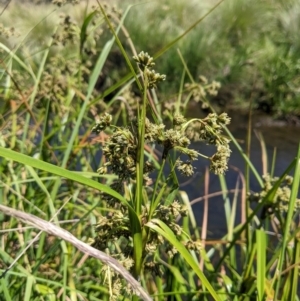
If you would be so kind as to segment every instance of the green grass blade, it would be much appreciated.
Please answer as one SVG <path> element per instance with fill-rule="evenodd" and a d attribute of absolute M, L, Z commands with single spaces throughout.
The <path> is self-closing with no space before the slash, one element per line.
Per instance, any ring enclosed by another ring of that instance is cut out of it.
<path fill-rule="evenodd" d="M 291 278 L 292 286 L 290 293 L 289 300 L 291 300 L 297 295 L 299 283 L 299 274 L 300 256 L 300 243 L 299 239 L 295 239 L 295 243 L 293 253 L 293 262 L 295 265 L 295 266 L 292 272 L 292 280 Z"/>
<path fill-rule="evenodd" d="M 38 282 L 35 286 L 36 289 L 40 294 L 49 296 L 49 294 L 53 294 L 55 298 L 55 296 L 52 287 L 60 288 L 63 289 L 64 287 L 60 281 L 56 281 L 54 280 L 36 277 L 35 276 L 35 280 Z M 25 273 L 20 273 L 16 272 L 8 271 L 7 275 L 16 277 L 16 279 L 21 280 L 24 278 L 30 277 L 30 275 Z M 87 297 L 87 294 L 79 290 L 76 290 L 76 292 L 80 293 L 82 296 Z M 72 290 L 73 289 L 67 286 L 66 288 L 69 295 Z M 8 298 L 4 301 L 9 301 L 13 300 L 12 298 Z M 47 300 L 53 300 L 51 297 Z M 4 271 L 0 269 L 0 273 Z M 43 284 L 39 284 L 41 283 L 45 283 L 45 285 Z M 94 300 L 99 300 L 98 298 Z M 44 300 L 42 299 L 37 299 L 40 300 Z M 100 288 L 100 286 L 97 287 Z M 3 279 L 2 277 L 1 280 Z"/>
<path fill-rule="evenodd" d="M 221 265 L 224 261 L 231 249 L 235 244 L 237 240 L 240 236 L 243 231 L 247 228 L 252 221 L 254 217 L 263 207 L 266 203 L 271 202 L 272 202 L 275 196 L 277 190 L 284 179 L 289 173 L 296 164 L 296 159 L 290 163 L 290 164 L 278 180 L 274 185 L 268 192 L 262 201 L 262 202 L 259 203 L 255 209 L 248 218 L 246 223 L 238 227 L 236 232 L 235 233 L 234 239 L 226 249 L 223 255 L 219 261 L 217 265 L 216 270 L 220 270 L 219 269 Z"/>
<path fill-rule="evenodd" d="M 1 279 L 1 285 L 0 290 L 1 288 L 0 292 L 3 297 L 5 297 L 5 300 L 8 301 L 12 301 L 12 300 L 9 290 L 9 286 L 6 279 L 3 276 Z"/>
<path fill-rule="evenodd" d="M 98 0 L 98 4 L 101 10 L 110 29 L 113 34 L 115 39 L 126 62 L 131 72 L 131 73 L 134 77 L 140 91 L 144 90 L 143 89 L 142 85 L 139 80 L 133 66 L 132 65 L 128 56 L 121 42 L 118 37 L 116 32 L 114 30 L 113 26 L 109 20 L 109 19 L 104 9 Z M 124 21 L 128 13 L 132 6 L 129 6 L 123 16 L 120 23 L 122 24 Z"/>
<path fill-rule="evenodd" d="M 281 251 L 280 258 L 278 263 L 277 268 L 278 277 L 276 287 L 275 300 L 279 299 L 278 298 L 279 291 L 281 282 L 281 277 L 284 260 L 285 260 L 287 244 L 289 238 L 292 221 L 293 214 L 296 203 L 297 197 L 299 191 L 300 175 L 300 144 L 298 147 L 298 152 L 296 160 L 294 176 L 289 203 L 289 205 L 286 219 L 284 227 L 284 234 L 283 238 Z"/>
<path fill-rule="evenodd" d="M 86 114 L 87 109 L 95 86 L 105 63 L 116 38 L 112 37 L 112 39 L 107 42 L 104 47 L 100 54 L 90 77 L 88 85 L 87 94 L 83 104 L 79 113 L 71 136 L 66 150 L 62 162 L 61 167 L 65 168 L 68 161 L 75 141 L 78 136 L 79 129 L 83 119 Z M 53 187 L 51 195 L 52 199 L 55 199 L 58 189 L 60 185 L 60 178 L 55 183 L 54 187 Z M 120 29 L 122 23 L 120 23 L 116 31 L 118 33 Z"/>
<path fill-rule="evenodd" d="M 18 56 L 7 47 L 4 44 L 0 43 L 0 49 L 2 48 L 4 51 L 8 53 L 10 57 L 16 61 L 25 71 L 29 73 L 34 81 L 34 82 L 36 81 L 36 77 L 31 68 L 28 67 Z"/>
<path fill-rule="evenodd" d="M 273 153 L 271 167 L 270 176 L 273 177 L 274 177 L 274 173 L 276 160 L 277 149 L 275 148 L 274 148 Z"/>
<path fill-rule="evenodd" d="M 224 129 L 232 142 L 235 146 L 245 161 L 248 165 L 254 175 L 261 187 L 263 187 L 263 181 L 261 177 L 252 163 L 241 147 L 237 141 L 233 136 L 229 130 L 225 125 L 224 128 Z"/>
<path fill-rule="evenodd" d="M 88 35 L 87 34 L 87 29 L 90 23 L 97 12 L 95 11 L 93 11 L 85 18 L 80 31 L 80 48 L 79 46 L 80 51 L 80 55 L 82 54 L 83 46 L 85 42 Z"/>
<path fill-rule="evenodd" d="M 38 90 L 38 85 L 39 87 L 40 80 L 44 71 L 44 67 L 46 63 L 47 58 L 49 53 L 51 44 L 52 44 L 53 38 L 52 38 L 47 49 L 45 51 L 42 59 L 39 65 L 39 68 L 38 72 L 34 85 L 33 91 L 30 96 L 30 100 L 29 105 L 30 109 L 32 109 Z M 23 133 L 22 137 L 23 136 L 22 140 L 23 142 L 22 147 L 24 150 L 25 143 L 27 136 L 28 131 L 30 123 L 30 119 L 31 115 L 30 112 L 27 112 L 25 122 Z"/>
<path fill-rule="evenodd" d="M 257 283 L 258 301 L 263 301 L 264 299 L 264 287 L 266 271 L 266 235 L 264 231 L 262 230 L 256 230 L 256 234 L 257 252 Z"/>
<path fill-rule="evenodd" d="M 133 209 L 126 200 L 126 199 L 109 187 L 105 185 L 99 183 L 91 179 L 89 179 L 75 172 L 66 170 L 66 169 L 53 165 L 43 161 L 38 160 L 26 155 L 1 147 L 0 148 L 0 156 L 4 157 L 23 164 L 31 166 L 31 167 L 46 171 L 53 174 L 72 180 L 87 186 L 88 187 L 94 188 L 98 190 L 108 194 L 117 199 L 123 204 L 128 207 L 129 210 L 133 215 L 135 219 L 139 219 L 138 218 Z"/>
<path fill-rule="evenodd" d="M 179 36 L 172 41 L 160 50 L 154 55 L 154 59 L 158 58 L 159 57 L 168 50 L 180 40 L 184 37 L 191 31 L 200 23 L 217 8 L 224 0 L 222 0 L 217 3 L 203 16 L 195 22 L 186 30 Z"/>
<path fill-rule="evenodd" d="M 33 285 L 34 281 L 34 277 L 32 276 L 30 276 L 27 278 L 25 292 L 24 301 L 29 301 L 31 300 Z"/>
<path fill-rule="evenodd" d="M 163 265 L 167 267 L 172 273 L 176 279 L 180 284 L 186 285 L 187 283 L 186 279 L 184 278 L 179 269 L 175 266 L 173 266 L 160 259 L 157 260 Z"/>
<path fill-rule="evenodd" d="M 225 0 L 221 0 L 214 6 L 203 16 L 193 24 L 182 34 L 176 38 L 167 45 L 161 49 L 153 56 L 154 58 L 155 59 L 159 57 L 168 50 L 180 40 L 183 38 L 193 29 L 200 23 L 211 13 Z M 110 95 L 109 94 L 117 89 L 125 83 L 132 78 L 133 75 L 134 74 L 130 73 L 126 75 L 120 80 L 115 84 L 106 90 L 102 96 L 103 97 Z"/>
<path fill-rule="evenodd" d="M 197 262 L 195 260 L 189 252 L 182 243 L 178 241 L 176 237 L 170 228 L 165 224 L 161 221 L 157 219 L 154 219 L 149 222 L 145 225 L 147 226 L 153 230 L 160 234 L 164 237 L 173 245 L 192 268 L 193 270 L 198 276 L 201 281 L 203 286 L 208 290 L 214 299 L 215 300 L 220 301 L 220 299 L 208 280 L 200 269 Z"/>

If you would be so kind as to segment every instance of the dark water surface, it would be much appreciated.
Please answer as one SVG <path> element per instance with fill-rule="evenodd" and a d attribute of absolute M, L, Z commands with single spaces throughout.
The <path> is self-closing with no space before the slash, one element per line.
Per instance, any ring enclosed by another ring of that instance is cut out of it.
<path fill-rule="evenodd" d="M 271 172 L 271 166 L 274 149 L 277 149 L 274 176 L 280 176 L 290 164 L 297 154 L 298 147 L 300 140 L 300 127 L 294 127 L 281 123 L 271 122 L 268 116 L 259 115 L 254 113 L 253 118 L 252 136 L 250 152 L 250 158 L 259 174 L 263 175 L 262 152 L 261 145 L 254 132 L 260 132 L 265 142 L 268 158 L 268 172 Z M 209 213 L 208 228 L 210 237 L 221 237 L 227 232 L 226 229 L 224 207 L 224 203 L 222 197 L 218 196 L 209 199 Z M 229 162 L 229 169 L 225 176 L 227 185 L 229 190 L 235 188 L 237 183 L 238 175 L 237 168 L 244 174 L 245 168 L 245 161 L 231 142 L 232 153 Z M 190 184 L 182 186 L 182 190 L 186 190 L 191 201 L 204 195 L 204 183 L 203 178 L 205 169 L 208 165 L 205 160 L 198 160 L 196 164 L 198 174 Z M 245 150 L 246 146 L 246 140 L 248 115 L 236 112 L 227 113 L 232 118 L 232 122 L 229 128 L 234 136 L 240 143 L 241 147 Z M 209 194 L 220 191 L 221 190 L 218 177 L 210 173 L 209 188 Z M 192 206 L 199 226 L 202 224 L 203 208 L 203 202 L 201 201 Z M 250 180 L 250 189 L 254 191 L 259 191 L 260 186 L 252 174 Z M 207 153 L 208 146 L 198 143 L 193 146 L 198 150 Z M 238 202 L 236 223 L 238 223 L 241 215 L 241 199 L 239 195 Z M 192 117 L 197 116 L 197 111 L 193 110 Z M 233 200 L 233 194 L 230 194 L 230 199 Z"/>

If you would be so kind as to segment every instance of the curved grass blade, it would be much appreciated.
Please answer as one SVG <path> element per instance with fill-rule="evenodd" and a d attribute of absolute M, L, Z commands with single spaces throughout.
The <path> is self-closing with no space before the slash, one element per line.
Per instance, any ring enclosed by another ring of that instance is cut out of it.
<path fill-rule="evenodd" d="M 271 189 L 268 192 L 261 202 L 260 202 L 247 219 L 246 223 L 243 224 L 235 228 L 237 230 L 234 234 L 234 238 L 230 244 L 225 250 L 224 254 L 223 255 L 219 261 L 216 268 L 216 271 L 218 271 L 225 259 L 228 255 L 231 249 L 236 243 L 241 234 L 249 225 L 252 221 L 254 217 L 267 203 L 271 203 L 275 196 L 277 190 L 284 179 L 289 173 L 291 170 L 296 164 L 296 159 L 294 159 Z"/>
<path fill-rule="evenodd" d="M 277 300 L 279 294 L 283 264 L 285 260 L 286 254 L 287 245 L 290 234 L 290 232 L 294 210 L 296 204 L 297 196 L 299 191 L 300 175 L 300 145 L 299 143 L 295 167 L 294 176 L 291 192 L 289 201 L 289 205 L 286 219 L 284 227 L 284 234 L 282 244 L 281 252 L 276 271 L 278 274 L 277 284 L 276 287 L 275 300 Z"/>
<path fill-rule="evenodd" d="M 139 220 L 135 212 L 124 197 L 109 187 L 105 185 L 99 183 L 91 179 L 89 179 L 79 174 L 54 165 L 43 161 L 38 160 L 26 155 L 1 147 L 0 148 L 0 156 L 4 157 L 23 164 L 60 176 L 77 182 L 87 186 L 98 190 L 110 195 L 115 198 L 119 200 L 123 205 L 127 206 L 133 217 L 140 226 Z"/>
<path fill-rule="evenodd" d="M 96 11 L 93 11 L 85 18 L 81 28 L 80 35 L 80 48 L 79 46 L 80 55 L 82 55 L 83 47 L 85 42 L 88 35 L 87 34 L 87 30 L 88 26 L 92 20 L 96 13 Z"/>
<path fill-rule="evenodd" d="M 153 230 L 160 234 L 165 238 L 175 247 L 176 247 L 179 252 L 191 267 L 196 274 L 197 274 L 203 285 L 210 293 L 214 300 L 220 301 L 220 299 L 216 292 L 204 274 L 200 269 L 197 262 L 195 260 L 189 252 L 182 243 L 178 241 L 176 237 L 172 231 L 166 224 L 161 221 L 157 219 L 154 219 L 149 222 L 145 225 L 147 226 Z"/>

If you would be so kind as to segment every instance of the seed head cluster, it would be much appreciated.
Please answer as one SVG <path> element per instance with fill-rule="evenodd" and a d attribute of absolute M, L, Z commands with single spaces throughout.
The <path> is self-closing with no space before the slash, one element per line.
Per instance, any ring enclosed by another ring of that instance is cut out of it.
<path fill-rule="evenodd" d="M 147 88 L 151 89 L 153 88 L 157 88 L 156 84 L 161 81 L 165 81 L 166 76 L 155 72 L 155 70 L 151 69 L 155 64 L 152 57 L 151 58 L 149 54 L 142 51 L 137 55 L 132 58 L 136 61 L 139 68 L 144 74 L 144 78 L 146 76 L 148 85 Z"/>
<path fill-rule="evenodd" d="M 280 184 L 280 185 L 276 191 L 274 196 L 272 200 L 268 200 L 264 209 L 264 216 L 275 214 L 282 213 L 287 213 L 289 207 L 289 203 L 291 194 L 291 187 L 293 183 L 294 178 L 288 175 L 284 179 Z M 248 201 L 258 203 L 262 201 L 263 199 L 269 192 L 274 186 L 274 184 L 280 179 L 276 177 L 272 177 L 268 174 L 263 177 L 264 185 L 262 191 L 256 193 L 252 193 L 248 195 Z M 294 213 L 299 212 L 300 208 L 300 200 L 298 197 L 295 202 Z"/>
<path fill-rule="evenodd" d="M 140 141 L 139 131 L 143 125 L 144 131 L 144 144 L 146 149 L 152 149 L 158 146 L 162 149 L 160 161 L 167 162 L 170 154 L 176 156 L 175 167 L 177 171 L 186 176 L 194 175 L 194 168 L 193 163 L 201 154 L 190 146 L 193 140 L 202 140 L 217 147 L 217 151 L 212 157 L 208 158 L 211 164 L 211 170 L 219 174 L 224 173 L 227 169 L 227 163 L 230 153 L 229 140 L 222 135 L 223 127 L 230 122 L 230 118 L 224 113 L 219 115 L 210 113 L 206 118 L 187 120 L 182 114 L 174 114 L 171 126 L 167 127 L 163 122 L 153 122 L 150 118 L 140 119 L 136 118 L 131 121 L 128 126 L 118 126 L 112 125 L 112 116 L 107 112 L 99 116 L 99 121 L 91 130 L 98 135 L 104 130 L 108 137 L 104 143 L 102 149 L 105 159 L 103 165 L 97 170 L 101 174 L 114 174 L 117 179 L 110 187 L 121 194 L 130 194 L 130 187 L 134 186 L 137 177 L 138 157 Z M 112 210 L 104 216 L 101 216 L 95 227 L 97 234 L 93 244 L 97 248 L 106 252 L 120 261 L 130 272 L 133 267 L 133 239 L 131 231 L 128 208 L 119 203 L 118 200 L 108 195 L 103 195 L 103 199 Z M 155 169 L 154 159 L 147 159 L 145 155 L 143 167 L 144 187 L 148 201 L 142 204 L 139 218 L 143 229 L 150 219 L 158 219 L 162 221 L 172 230 L 174 234 L 188 249 L 199 252 L 202 246 L 197 241 L 193 241 L 183 230 L 181 226 L 177 224 L 176 219 L 187 214 L 187 208 L 178 201 L 167 199 L 172 191 L 165 190 L 167 202 L 158 204 L 152 211 L 150 200 L 156 199 L 157 195 L 152 195 L 154 190 L 151 186 L 150 175 Z M 158 249 L 171 257 L 177 254 L 177 249 L 156 232 L 146 228 L 147 237 L 142 252 L 144 270 L 149 272 L 154 277 L 162 274 L 164 267 L 154 259 Z M 142 52 L 134 58 L 143 75 L 144 82 L 148 89 L 155 88 L 157 83 L 165 79 L 165 75 L 161 75 L 150 69 L 155 65 L 152 57 L 147 53 Z M 116 277 L 113 290 L 120 293 L 123 287 Z"/>
<path fill-rule="evenodd" d="M 203 141 L 209 144 L 217 146 L 217 151 L 214 155 L 209 158 L 210 162 L 210 170 L 216 174 L 224 174 L 228 168 L 228 160 L 230 156 L 231 151 L 229 145 L 230 140 L 226 137 L 222 135 L 223 127 L 230 123 L 230 119 L 226 113 L 218 115 L 214 113 L 210 113 L 206 118 L 202 119 L 197 119 L 195 120 L 187 126 L 187 137 L 194 141 Z"/>
<path fill-rule="evenodd" d="M 61 7 L 69 3 L 74 5 L 79 3 L 81 1 L 79 0 L 52 0 L 52 4 L 57 5 L 55 6 Z"/>
<path fill-rule="evenodd" d="M 199 83 L 194 82 L 192 83 L 188 83 L 185 85 L 186 91 L 190 92 L 190 94 L 195 102 L 202 102 L 202 108 L 206 108 L 208 107 L 208 103 L 206 97 L 208 96 L 206 95 L 215 96 L 218 94 L 218 90 L 220 89 L 221 85 L 219 82 L 213 81 L 209 84 L 207 78 L 203 76 L 199 76 Z"/>
<path fill-rule="evenodd" d="M 0 37 L 5 37 L 7 39 L 11 37 L 14 37 L 19 36 L 19 32 L 18 34 L 16 30 L 14 27 L 7 27 L 1 23 L 0 24 Z"/>

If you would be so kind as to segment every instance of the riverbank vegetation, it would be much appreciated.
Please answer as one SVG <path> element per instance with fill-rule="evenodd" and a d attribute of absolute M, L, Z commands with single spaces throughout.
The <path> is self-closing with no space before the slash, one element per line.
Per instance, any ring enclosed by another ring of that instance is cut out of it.
<path fill-rule="evenodd" d="M 255 3 L 248 1 L 231 0 L 221 5 L 188 34 L 181 39 L 161 57 L 159 52 L 171 41 L 178 37 L 211 8 L 214 2 L 208 1 L 185 1 L 179 0 L 141 3 L 128 0 L 125 1 L 112 1 L 123 11 L 130 5 L 134 4 L 124 22 L 125 28 L 120 37 L 126 49 L 130 49 L 128 35 L 138 51 L 146 49 L 156 57 L 161 67 L 161 72 L 169 75 L 159 92 L 164 102 L 177 93 L 181 78 L 183 65 L 177 49 L 179 49 L 193 77 L 197 78 L 201 75 L 221 83 L 221 89 L 213 100 L 216 105 L 248 108 L 250 101 L 254 107 L 278 118 L 297 124 L 300 114 L 299 79 L 300 45 L 298 32 L 300 9 L 299 1 L 294 0 L 282 1 L 262 1 Z M 59 14 L 53 11 L 53 6 L 41 4 L 28 9 L 31 5 L 27 3 L 25 8 L 20 4 L 16 5 L 12 3 L 1 16 L 1 22 L 4 27 L 12 28 L 11 19 L 17 20 L 14 34 L 21 33 L 20 38 L 11 40 L 11 46 L 17 45 L 28 35 L 23 44 L 30 53 L 26 53 L 37 63 L 40 59 L 39 52 L 47 43 L 48 36 L 53 33 Z M 129 72 L 118 48 L 113 47 L 98 83 L 98 90 L 104 92 Z M 93 63 L 95 57 L 95 50 L 104 47 L 107 31 L 103 30 L 102 34 L 88 36 L 89 57 Z M 75 6 L 68 8 L 69 21 L 82 23 L 86 9 Z M 116 65 L 119 72 L 110 72 L 115 69 Z M 70 58 L 71 49 L 66 49 Z"/>
<path fill-rule="evenodd" d="M 160 9 L 153 3 L 139 3 L 118 9 L 110 5 L 81 6 L 72 8 L 67 4 L 61 8 L 62 16 L 51 6 L 34 6 L 24 14 L 20 6 L 16 6 L 6 15 L 4 10 L 1 43 L 0 112 L 1 116 L 0 149 L 0 218 L 1 222 L 0 263 L 0 299 L 11 300 L 138 300 L 138 288 L 114 262 L 115 258 L 143 287 L 141 298 L 158 300 L 298 300 L 299 264 L 299 216 L 300 149 L 282 175 L 274 175 L 275 154 L 270 168 L 261 176 L 229 130 L 230 116 L 220 110 L 222 103 L 216 98 L 226 94 L 235 103 L 252 100 L 257 107 L 256 95 L 265 96 L 262 74 L 273 84 L 272 70 L 261 71 L 263 61 L 272 56 L 254 48 L 260 39 L 276 47 L 288 49 L 288 57 L 294 48 L 286 45 L 278 45 L 272 40 L 275 35 L 269 24 L 263 29 L 263 17 L 270 17 L 264 9 L 273 7 L 268 1 L 255 8 L 236 1 L 226 1 L 205 6 L 190 6 L 179 1 L 160 3 Z M 227 234 L 212 241 L 208 238 L 209 172 L 217 174 L 222 189 L 219 193 L 222 200 Z M 183 182 L 195 179 L 200 174 L 205 187 L 205 195 L 198 195 L 205 205 L 201 222 L 192 210 L 189 192 L 184 190 Z M 236 189 L 228 191 L 226 173 L 232 149 L 236 149 L 245 160 L 246 172 L 237 171 Z M 39 217 L 69 231 L 81 241 L 101 251 L 99 259 L 89 257 L 89 249 L 80 247 L 68 233 L 61 232 L 34 217 Z M 188 118 L 190 103 L 197 103 L 206 113 L 205 117 Z M 286 90 L 280 97 L 285 101 L 291 99 L 297 116 L 296 90 Z M 296 2 L 274 2 L 273 16 L 278 8 L 290 10 Z M 297 71 L 286 80 L 285 89 L 296 87 Z M 250 190 L 250 173 L 261 188 L 255 192 Z M 256 24 L 248 12 L 248 7 L 262 16 Z M 291 113 L 280 107 L 277 103 L 272 107 L 278 115 Z M 195 174 L 195 162 L 201 158 L 207 161 Z M 232 38 L 221 51 L 225 38 L 216 36 L 222 33 Z M 8 16 L 24 16 L 13 24 Z M 229 24 L 232 19 L 237 24 L 219 28 L 219 24 Z M 272 102 L 279 92 L 272 87 Z M 34 218 L 20 215 L 20 211 L 32 214 Z M 236 53 L 243 50 L 245 54 L 237 60 Z M 210 27 L 211 37 L 203 36 Z M 250 121 L 248 141 L 252 138 Z M 278 39 L 287 37 L 277 32 Z M 162 36 L 160 29 L 170 32 Z"/>

